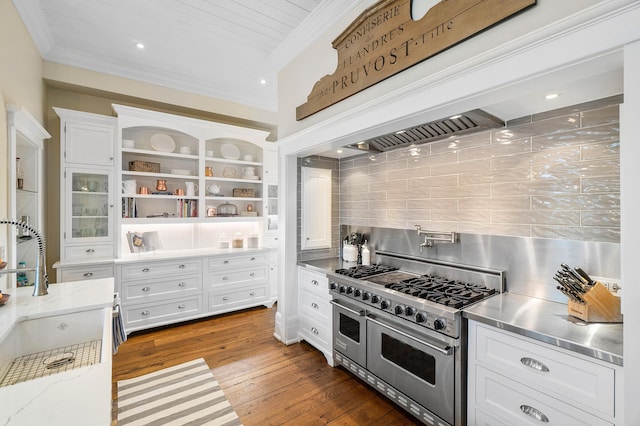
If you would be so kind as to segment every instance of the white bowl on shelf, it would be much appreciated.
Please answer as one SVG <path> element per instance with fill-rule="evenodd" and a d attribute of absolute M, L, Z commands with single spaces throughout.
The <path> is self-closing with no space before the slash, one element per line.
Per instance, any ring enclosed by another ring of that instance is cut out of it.
<path fill-rule="evenodd" d="M 133 140 L 127 139 L 123 139 L 122 142 L 122 147 L 128 149 L 134 149 L 135 147 L 135 141 Z"/>

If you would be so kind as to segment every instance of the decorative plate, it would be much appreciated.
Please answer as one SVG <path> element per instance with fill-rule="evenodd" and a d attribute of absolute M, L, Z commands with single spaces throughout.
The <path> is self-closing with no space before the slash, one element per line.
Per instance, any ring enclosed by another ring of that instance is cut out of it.
<path fill-rule="evenodd" d="M 223 170 L 223 177 L 228 178 L 235 178 L 237 174 L 235 168 L 231 167 L 225 167 Z"/>
<path fill-rule="evenodd" d="M 227 143 L 227 144 L 222 145 L 221 149 L 221 153 L 222 155 L 225 159 L 236 160 L 240 158 L 240 153 L 239 149 L 235 145 Z"/>
<path fill-rule="evenodd" d="M 172 137 L 166 134 L 158 133 L 151 136 L 150 140 L 150 144 L 152 148 L 156 151 L 161 152 L 173 152 L 175 149 L 175 142 Z"/>

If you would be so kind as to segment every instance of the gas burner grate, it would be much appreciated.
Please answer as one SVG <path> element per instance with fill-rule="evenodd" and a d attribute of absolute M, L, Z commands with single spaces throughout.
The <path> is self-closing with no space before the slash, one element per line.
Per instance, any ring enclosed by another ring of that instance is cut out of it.
<path fill-rule="evenodd" d="M 406 279 L 399 282 L 388 284 L 385 287 L 393 290 L 436 303 L 452 307 L 458 309 L 476 302 L 496 293 L 496 289 L 491 289 L 483 286 L 450 279 L 444 277 L 432 275 L 424 275 L 422 276 Z"/>
<path fill-rule="evenodd" d="M 354 267 L 339 269 L 335 270 L 335 273 L 353 278 L 359 279 L 368 277 L 380 274 L 397 270 L 399 268 L 383 265 L 368 265 L 366 266 L 360 265 Z"/>

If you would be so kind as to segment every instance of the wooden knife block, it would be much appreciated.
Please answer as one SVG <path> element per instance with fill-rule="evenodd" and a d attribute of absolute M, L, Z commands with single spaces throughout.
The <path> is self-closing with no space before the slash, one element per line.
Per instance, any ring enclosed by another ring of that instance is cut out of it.
<path fill-rule="evenodd" d="M 621 312 L 621 298 L 610 293 L 601 283 L 596 282 L 589 291 L 581 296 L 586 303 L 582 304 L 569 299 L 568 303 L 568 314 L 587 322 L 616 323 L 623 323 L 623 318 Z"/>

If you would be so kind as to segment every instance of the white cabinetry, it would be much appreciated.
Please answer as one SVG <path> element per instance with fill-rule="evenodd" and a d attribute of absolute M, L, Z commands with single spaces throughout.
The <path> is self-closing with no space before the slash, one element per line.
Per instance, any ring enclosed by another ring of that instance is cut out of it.
<path fill-rule="evenodd" d="M 6 159 L 8 174 L 8 189 L 9 219 L 22 220 L 28 218 L 30 224 L 42 232 L 43 214 L 43 140 L 51 137 L 34 118 L 23 108 L 7 104 L 8 154 Z M 8 239 L 6 250 L 6 260 L 8 269 L 15 269 L 21 261 L 28 267 L 34 268 L 38 252 L 37 243 L 33 237 L 20 231 L 15 226 L 9 226 Z M 9 281 L 3 285 L 8 289 L 16 285 L 16 274 L 10 274 L 3 278 Z M 20 158 L 23 175 L 22 181 L 18 183 L 16 158 Z M 35 278 L 34 272 L 28 272 L 27 281 L 32 284 Z"/>
<path fill-rule="evenodd" d="M 300 320 L 299 333 L 299 337 L 312 345 L 322 352 L 330 365 L 333 365 L 332 334 L 333 329 L 332 322 L 331 298 L 328 287 L 328 280 L 326 275 L 318 272 L 312 271 L 304 267 L 298 267 L 299 299 L 299 309 L 298 316 Z"/>
<path fill-rule="evenodd" d="M 615 395 L 621 384 L 621 369 L 616 366 L 518 335 L 500 330 L 474 321 L 469 321 L 468 424 L 507 425 L 529 425 L 545 424 L 562 426 L 581 425 L 616 425 Z"/>
<path fill-rule="evenodd" d="M 114 186 L 115 140 L 116 120 L 112 117 L 57 108 L 53 108 L 61 120 L 61 238 L 60 261 L 80 261 L 112 259 L 115 254 L 114 221 Z M 90 273 L 93 266 L 89 265 L 86 272 Z"/>

